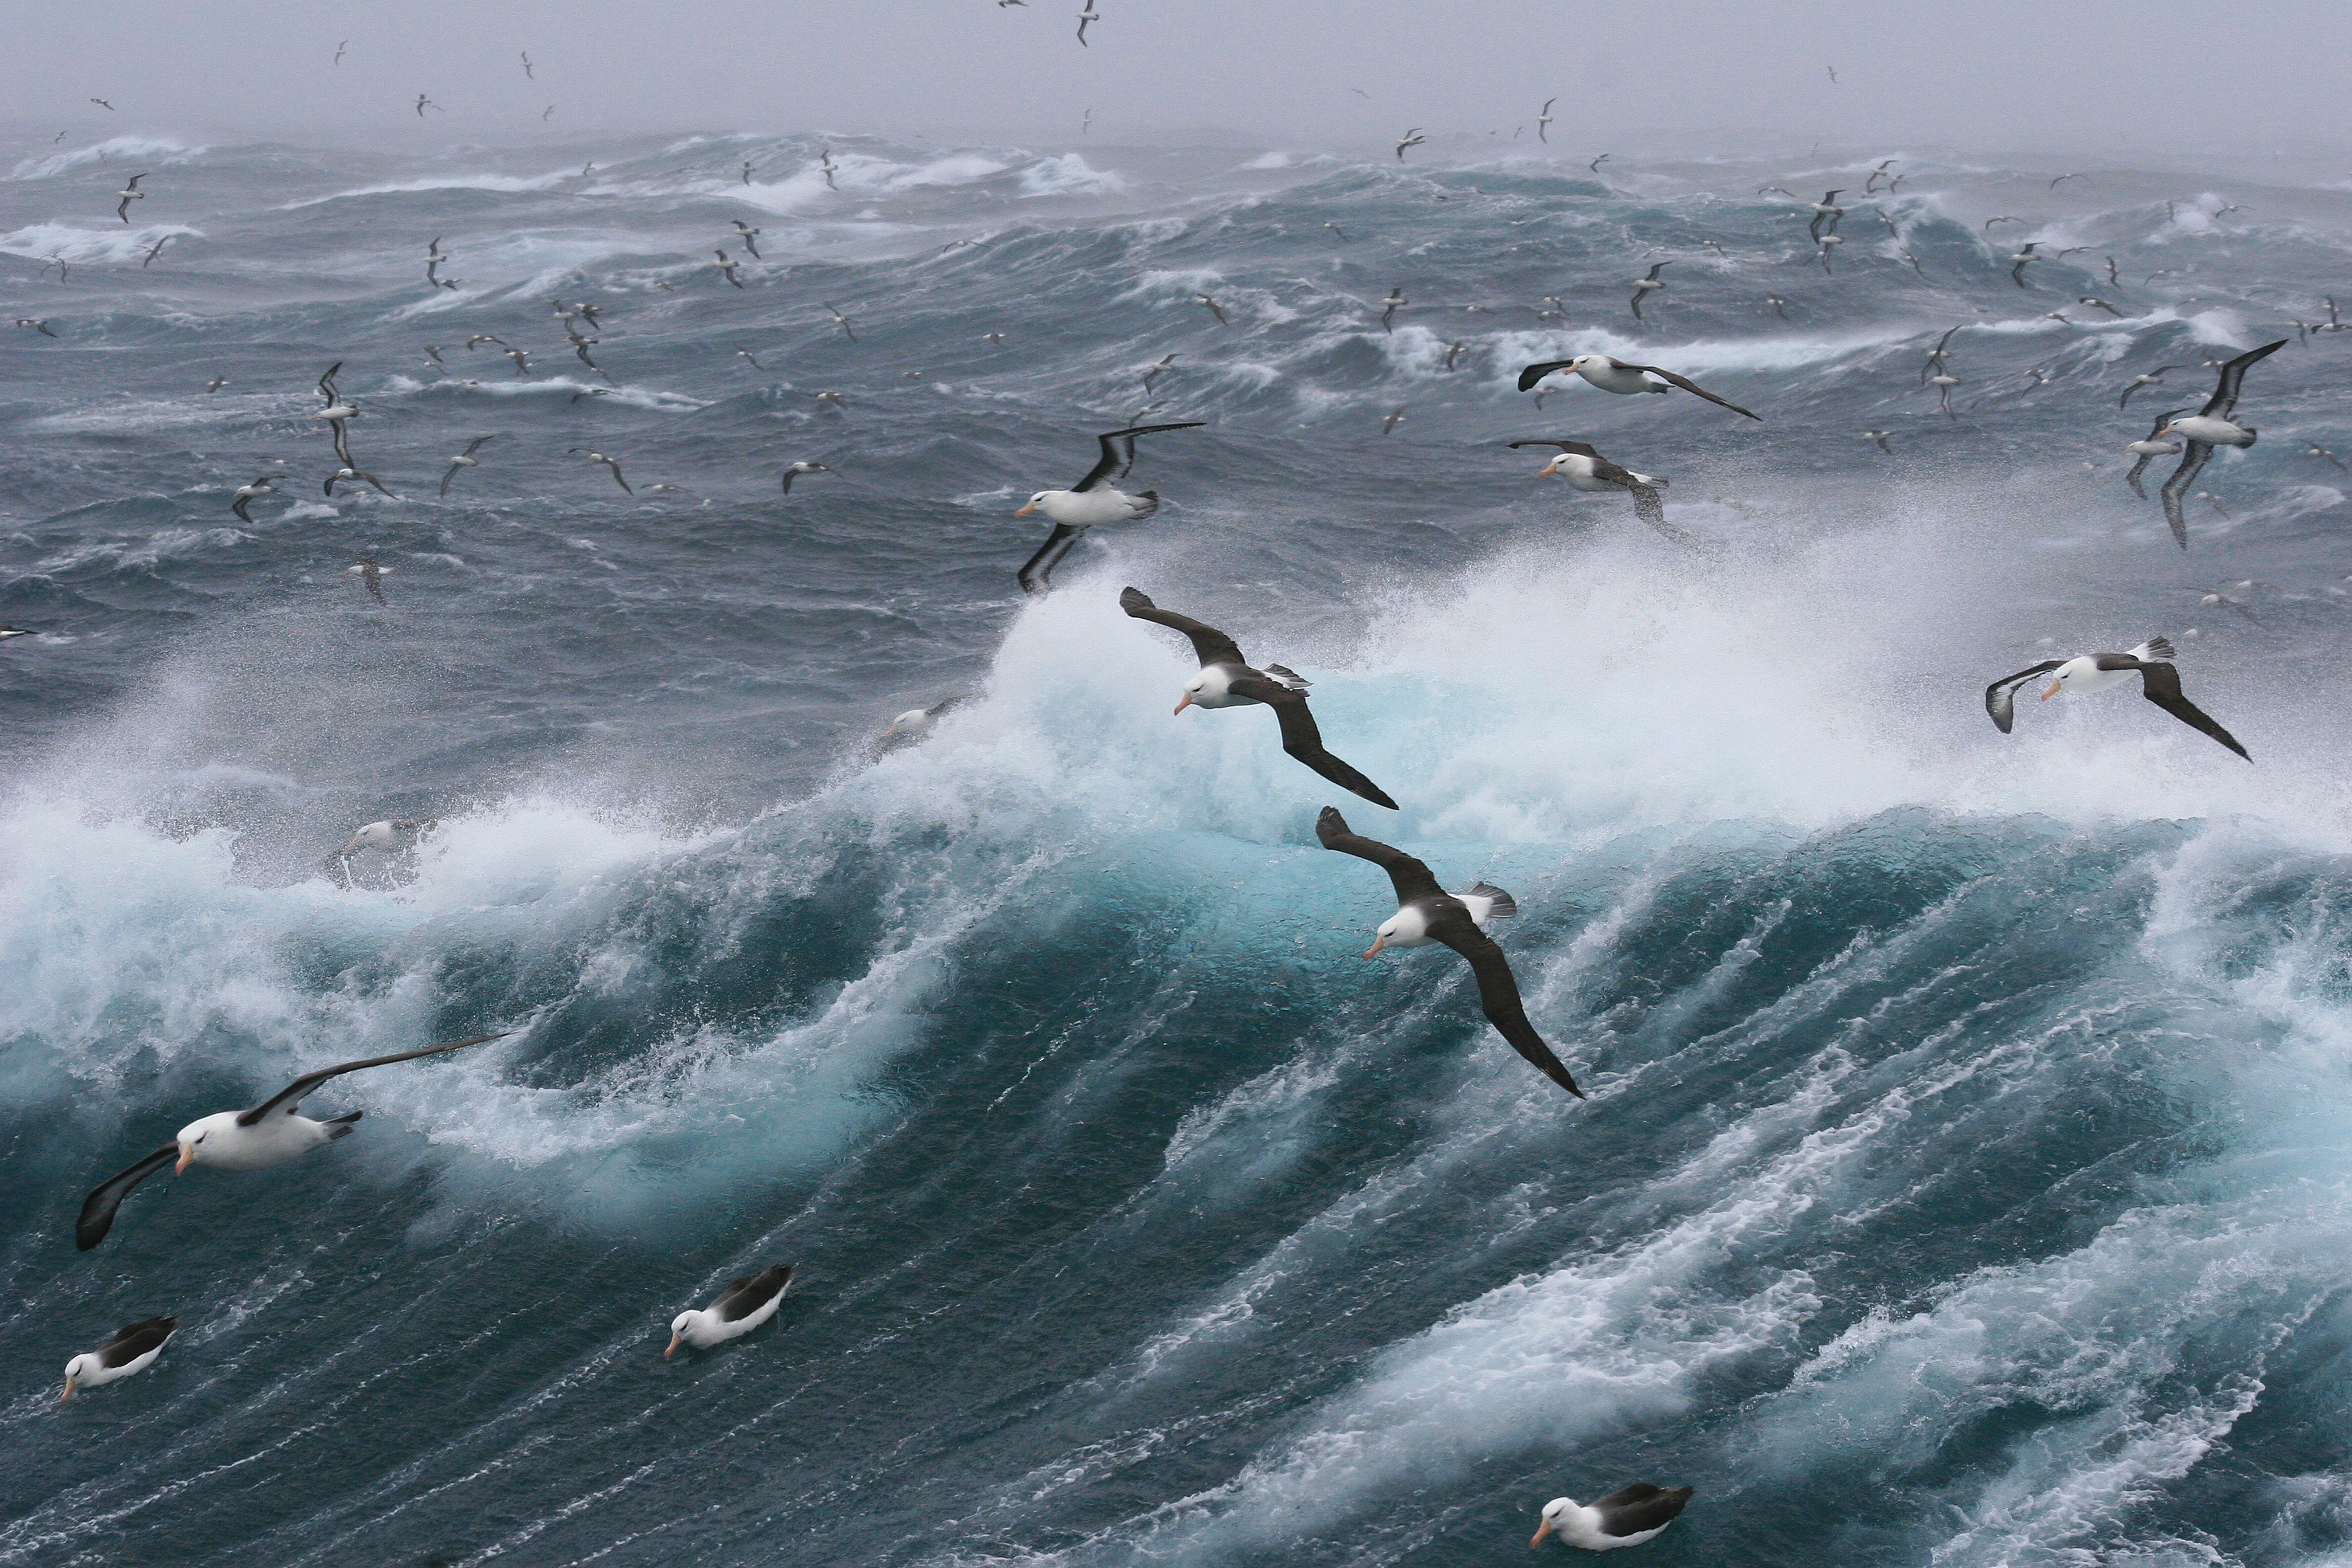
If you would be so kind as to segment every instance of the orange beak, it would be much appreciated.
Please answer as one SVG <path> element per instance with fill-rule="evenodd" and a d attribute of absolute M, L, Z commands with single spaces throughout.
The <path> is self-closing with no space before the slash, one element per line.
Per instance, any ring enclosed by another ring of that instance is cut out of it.
<path fill-rule="evenodd" d="M 675 1332 L 668 1345 L 664 1353 L 666 1359 L 669 1357 L 680 1342 L 682 1336 Z"/>
<path fill-rule="evenodd" d="M 70 1397 L 75 1388 L 75 1382 L 69 1378 L 65 1384 L 63 1393 L 60 1397 L 61 1402 Z"/>
<path fill-rule="evenodd" d="M 2062 683 L 2054 680 L 2051 685 L 2041 696 L 2041 700 L 2046 701 L 2058 693 L 2062 689 Z"/>
<path fill-rule="evenodd" d="M 1188 691 L 1181 696 L 1180 700 L 1172 711 L 1172 714 L 1180 714 L 1187 709 L 1192 703 L 1192 695 Z"/>
<path fill-rule="evenodd" d="M 1375 943 L 1360 956 L 1365 959 L 1370 959 L 1384 949 L 1386 944 L 1384 936 L 1376 935 Z"/>
<path fill-rule="evenodd" d="M 1538 1547 L 1550 1532 L 1552 1527 L 1549 1520 L 1546 1518 L 1539 1522 L 1539 1527 L 1530 1542 L 1531 1547 Z"/>
<path fill-rule="evenodd" d="M 1035 509 L 1033 502 L 1023 506 L 1013 514 L 1016 518 L 1030 515 Z"/>
<path fill-rule="evenodd" d="M 174 1168 L 175 1174 L 184 1173 L 194 1161 L 194 1145 L 185 1142 L 179 1143 L 179 1157 Z"/>

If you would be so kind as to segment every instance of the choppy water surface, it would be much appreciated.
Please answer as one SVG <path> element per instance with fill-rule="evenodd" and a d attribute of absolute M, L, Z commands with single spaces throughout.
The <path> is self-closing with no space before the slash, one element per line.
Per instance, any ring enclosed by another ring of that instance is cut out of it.
<path fill-rule="evenodd" d="M 400 159 L 302 148 L 124 141 L 28 155 L 0 185 L 0 274 L 20 328 L 0 341 L 0 618 L 39 633 L 0 647 L 9 792 L 0 823 L 1 1563 L 1482 1563 L 1521 1551 L 1540 1502 L 1646 1478 L 1700 1488 L 1651 1564 L 2308 1563 L 2347 1552 L 2352 885 L 2342 773 L 2346 476 L 2347 336 L 2293 341 L 2247 382 L 2261 443 L 2207 469 L 2186 555 L 2123 483 L 2121 445 L 2211 384 L 2205 364 L 2352 303 L 2352 188 L 2298 164 L 2053 176 L 1891 148 L 1762 162 L 1444 153 L 1413 164 L 1277 149 L 833 144 L 721 137 Z M 1570 1105 L 1484 1026 L 1462 966 L 1440 952 L 1357 961 L 1388 896 L 1378 872 L 1314 847 L 1312 813 L 1334 795 L 1247 713 L 1168 715 L 1189 660 L 1114 603 L 1129 582 L 1309 674 L 1326 737 L 1405 805 L 1356 824 L 1519 900 L 1505 938 L 1539 1025 L 1593 1095 Z M 79 1194 L 203 1110 L 247 1102 L 310 1066 L 504 1026 L 509 1041 L 321 1092 L 369 1113 L 358 1137 L 271 1174 L 157 1180 L 92 1255 L 69 1239 Z M 1034 604 L 1012 576 L 1045 531 L 1009 514 L 1143 412 L 1208 426 L 1147 441 L 1134 480 L 1167 499 L 1146 528 L 1082 543 Z M 2006 739 L 1983 719 L 1982 684 L 2032 661 L 2160 634 L 2252 767 L 2130 696 L 2032 703 Z M 1712 547 L 1681 551 L 1500 443 L 1553 435 L 1670 479 L 1669 514 Z M 1592 349 L 1672 366 L 1767 416 L 1757 426 L 1693 400 L 1513 390 L 1520 363 Z M 662 1360 L 668 1317 L 772 1259 L 801 1268 L 776 1324 L 715 1353 Z M 184 1320 L 156 1370 L 60 1406 L 51 1371 L 131 1318 Z M 321 859 L 359 821 L 438 816 L 414 866 L 362 865 L 347 890 Z M 399 496 L 320 494 L 331 463 L 311 383 L 339 360 L 355 455 Z M 1850 191 L 1834 274 L 1770 184 Z M 925 744 L 876 758 L 868 742 L 892 712 L 972 689 Z M 556 300 L 600 307 L 599 378 L 562 341 Z M 737 218 L 763 230 L 739 291 L 709 263 Z M 1926 351 L 1952 326 L 1956 419 L 1919 383 Z M 240 522 L 229 490 L 281 465 L 299 477 Z M 379 606 L 342 571 L 364 551 L 393 569 Z M 1633 321 L 1629 280 L 1664 258 L 1669 289 Z M 482 466 L 435 494 L 448 456 L 483 434 Z M 1892 198 L 1853 195 L 1885 156 L 1909 176 Z M 152 195 L 118 222 L 111 191 L 142 168 Z M 2252 619 L 2197 595 L 2246 579 Z M 567 447 L 619 458 L 635 498 Z M 2023 238 L 2065 258 L 2009 274 Z M 840 469 L 776 491 L 792 458 Z M 2119 411 L 2131 375 L 2180 365 Z"/>

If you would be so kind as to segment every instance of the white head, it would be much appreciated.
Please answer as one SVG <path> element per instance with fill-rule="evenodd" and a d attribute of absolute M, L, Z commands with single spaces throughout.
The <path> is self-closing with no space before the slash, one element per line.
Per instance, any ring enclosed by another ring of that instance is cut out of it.
<path fill-rule="evenodd" d="M 672 1338 L 664 1353 L 666 1358 L 671 1355 L 677 1347 L 686 1332 L 694 1325 L 699 1314 L 692 1310 L 677 1314 L 671 1323 Z"/>
<path fill-rule="evenodd" d="M 1376 941 L 1361 956 L 1369 960 L 1389 946 L 1404 947 L 1424 945 L 1427 941 L 1427 918 L 1421 908 L 1407 904 L 1376 928 Z"/>
<path fill-rule="evenodd" d="M 1573 356 L 1563 369 L 1570 373 L 1581 372 L 1588 368 L 1605 369 L 1614 363 L 1608 355 L 1595 353 L 1585 353 Z"/>
<path fill-rule="evenodd" d="M 2095 672 L 2095 661 L 2089 656 L 2079 656 L 2060 666 L 2053 673 L 2053 682 L 2042 694 L 2041 700 L 2045 701 L 2063 689 L 2070 689 L 2074 682 Z"/>
<path fill-rule="evenodd" d="M 1538 471 L 1538 477 L 1564 477 L 1568 470 L 1564 466 L 1570 455 L 1564 451 L 1558 454 Z"/>
<path fill-rule="evenodd" d="M 1028 499 L 1027 502 L 1013 514 L 1016 517 L 1027 516 L 1039 508 L 1049 497 L 1057 493 L 1053 491 L 1041 491 L 1034 494 Z"/>
<path fill-rule="evenodd" d="M 200 1157 L 200 1153 L 215 1137 L 225 1137 L 227 1130 L 235 1126 L 237 1112 L 225 1111 L 206 1116 L 184 1126 L 176 1136 L 179 1156 L 174 1168 L 175 1174 L 183 1173 Z"/>
<path fill-rule="evenodd" d="M 65 1370 L 65 1384 L 61 1400 L 70 1397 L 79 1381 L 98 1372 L 102 1364 L 96 1355 L 88 1352 L 75 1356 L 68 1363 Z"/>
<path fill-rule="evenodd" d="M 1539 1527 L 1531 1542 L 1531 1546 L 1539 1546 L 1549 1534 L 1560 1528 L 1568 1515 L 1580 1506 L 1571 1499 L 1564 1497 L 1553 1500 L 1545 1506 L 1541 1512 Z"/>

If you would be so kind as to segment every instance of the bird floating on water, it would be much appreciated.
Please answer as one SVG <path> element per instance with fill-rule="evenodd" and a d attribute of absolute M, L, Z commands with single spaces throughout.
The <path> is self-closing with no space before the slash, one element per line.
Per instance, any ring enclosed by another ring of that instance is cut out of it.
<path fill-rule="evenodd" d="M 78 1388 L 97 1387 L 135 1374 L 153 1363 L 177 1326 L 177 1318 L 159 1316 L 132 1323 L 121 1329 L 96 1351 L 77 1355 L 67 1363 L 61 1402 L 71 1397 Z"/>
<path fill-rule="evenodd" d="M 663 1355 L 667 1359 L 682 1342 L 695 1349 L 706 1349 L 748 1333 L 775 1315 L 794 1270 L 791 1265 L 773 1265 L 755 1276 L 740 1277 L 730 1281 L 709 1308 L 681 1312 L 671 1321 L 672 1338 Z"/>
<path fill-rule="evenodd" d="M 1617 1550 L 1642 1544 L 1660 1534 L 1684 1510 L 1694 1494 L 1692 1487 L 1664 1489 L 1646 1483 L 1635 1483 L 1584 1506 L 1565 1496 L 1546 1504 L 1531 1546 L 1540 1546 L 1548 1535 L 1557 1534 L 1566 1544 L 1591 1551 Z"/>

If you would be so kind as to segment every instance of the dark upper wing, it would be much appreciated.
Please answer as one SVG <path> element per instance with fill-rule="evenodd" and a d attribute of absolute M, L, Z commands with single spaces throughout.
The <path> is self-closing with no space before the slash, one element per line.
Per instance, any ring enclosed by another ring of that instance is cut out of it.
<path fill-rule="evenodd" d="M 1985 690 L 1984 700 L 1987 710 L 1999 730 L 2004 733 L 2011 732 L 2013 725 L 2013 699 L 2015 687 L 2024 681 L 2059 668 L 2063 660 L 2045 660 L 1992 683 Z"/>
<path fill-rule="evenodd" d="M 1223 663 L 1246 667 L 1247 662 L 1235 643 L 1225 633 L 1189 616 L 1158 608 L 1151 599 L 1131 586 L 1124 589 L 1119 598 L 1120 606 L 1129 616 L 1158 624 L 1179 631 L 1189 637 L 1202 666 Z"/>
<path fill-rule="evenodd" d="M 332 433 L 334 448 L 342 465 L 346 467 L 356 467 L 348 445 L 348 428 L 346 421 L 338 419 L 330 422 Z"/>
<path fill-rule="evenodd" d="M 110 1368 L 120 1367 L 160 1347 L 176 1328 L 176 1318 L 159 1316 L 130 1324 L 118 1331 L 98 1352 L 102 1363 Z"/>
<path fill-rule="evenodd" d="M 782 1293 L 791 1279 L 793 1270 L 791 1265 L 774 1265 L 753 1277 L 746 1277 L 731 1281 L 715 1305 L 721 1321 L 740 1321 Z"/>
<path fill-rule="evenodd" d="M 2176 666 L 2168 662 L 2148 662 L 2137 664 L 2143 676 L 2143 694 L 2146 699 L 2251 762 L 2250 754 L 2230 732 L 2184 697 Z"/>
<path fill-rule="evenodd" d="M 2284 345 L 2286 340 L 2281 339 L 2239 355 L 2225 363 L 2220 369 L 2216 390 L 2200 409 L 2200 415 L 2207 416 L 2220 416 L 2225 417 L 2230 416 L 2239 396 L 2244 374 L 2249 367 Z"/>
<path fill-rule="evenodd" d="M 1085 531 L 1085 528 L 1057 523 L 1047 540 L 1020 570 L 1018 577 L 1024 591 L 1033 595 L 1043 595 L 1049 590 L 1051 571 Z"/>
<path fill-rule="evenodd" d="M 1588 444 L 1575 441 L 1553 439 L 1533 439 L 1513 440 L 1507 444 L 1513 448 L 1533 446 L 1556 447 L 1565 452 L 1586 456 L 1599 461 L 1600 456 L 1596 449 Z"/>
<path fill-rule="evenodd" d="M 1072 488 L 1074 491 L 1084 492 L 1107 480 L 1123 474 L 1132 463 L 1134 455 L 1134 438 L 1145 434 L 1202 426 L 1205 422 L 1194 421 L 1129 427 L 1098 435 L 1101 455 L 1096 465 Z"/>
<path fill-rule="evenodd" d="M 2188 537 L 2183 503 L 2189 487 L 2212 455 L 2213 447 L 2209 444 L 2189 440 L 2185 445 L 2181 462 L 2162 487 L 2160 494 L 2167 520 L 2178 544 L 2184 552 L 2188 547 Z"/>
<path fill-rule="evenodd" d="M 1569 1071 L 1540 1037 L 1526 1016 L 1515 977 L 1501 949 L 1457 905 L 1430 921 L 1428 935 L 1460 953 L 1468 961 L 1478 982 L 1483 1011 L 1490 1022 L 1528 1063 L 1577 1098 L 1585 1098 Z"/>
<path fill-rule="evenodd" d="M 326 399 L 328 406 L 333 406 L 341 398 L 334 380 L 342 362 L 336 362 L 320 376 L 317 388 Z"/>
<path fill-rule="evenodd" d="M 1227 689 L 1276 709 L 1285 752 L 1325 778 L 1366 799 L 1393 810 L 1397 808 L 1392 799 L 1368 777 L 1325 749 L 1304 695 L 1267 677 L 1254 674 L 1231 679 Z"/>
<path fill-rule="evenodd" d="M 243 1128 L 255 1125 L 269 1111 L 284 1104 L 289 1110 L 320 1084 L 331 1078 L 355 1071 L 445 1052 L 505 1037 L 506 1030 L 428 1047 L 345 1063 L 302 1075 L 261 1104 L 239 1113 L 236 1123 Z"/>
<path fill-rule="evenodd" d="M 1603 1515 L 1602 1534 L 1613 1537 L 1624 1537 L 1664 1527 L 1681 1513 L 1695 1492 L 1692 1488 L 1662 1489 L 1647 1483 L 1634 1483 L 1590 1505 Z"/>
<path fill-rule="evenodd" d="M 1673 542 L 1687 546 L 1697 546 L 1701 542 L 1698 537 L 1669 522 L 1665 517 L 1662 500 L 1654 487 L 1629 483 L 1625 488 L 1633 499 L 1637 517 Z"/>
<path fill-rule="evenodd" d="M 1347 853 L 1382 867 L 1390 874 L 1400 905 L 1417 899 L 1444 896 L 1444 891 L 1423 862 L 1393 847 L 1354 833 L 1336 808 L 1326 806 L 1318 816 L 1315 831 L 1324 848 Z"/>
<path fill-rule="evenodd" d="M 88 1250 L 99 1245 L 110 1229 L 121 1201 L 141 1181 L 177 1159 L 177 1142 L 162 1147 L 89 1192 L 75 1224 L 78 1250 Z"/>
<path fill-rule="evenodd" d="M 2141 500 L 2147 499 L 2145 490 L 2140 482 L 2140 478 L 2152 460 L 2154 454 L 2142 454 L 2126 475 L 2126 483 Z"/>
<path fill-rule="evenodd" d="M 1542 362 L 1527 365 L 1520 372 L 1517 382 L 1517 389 L 1524 392 L 1531 390 L 1543 377 L 1570 364 L 1572 361 L 1563 360 L 1553 362 Z"/>
<path fill-rule="evenodd" d="M 2186 412 L 2185 407 L 2177 407 L 2166 411 L 2157 416 L 2145 439 L 2151 441 L 2158 439 L 2168 424 L 2176 416 Z"/>
<path fill-rule="evenodd" d="M 1761 422 L 1761 416 L 1706 391 L 1693 382 L 1675 373 L 1655 366 L 1633 364 L 1620 362 L 1622 367 L 1656 375 L 1675 385 L 1740 415 Z"/>

